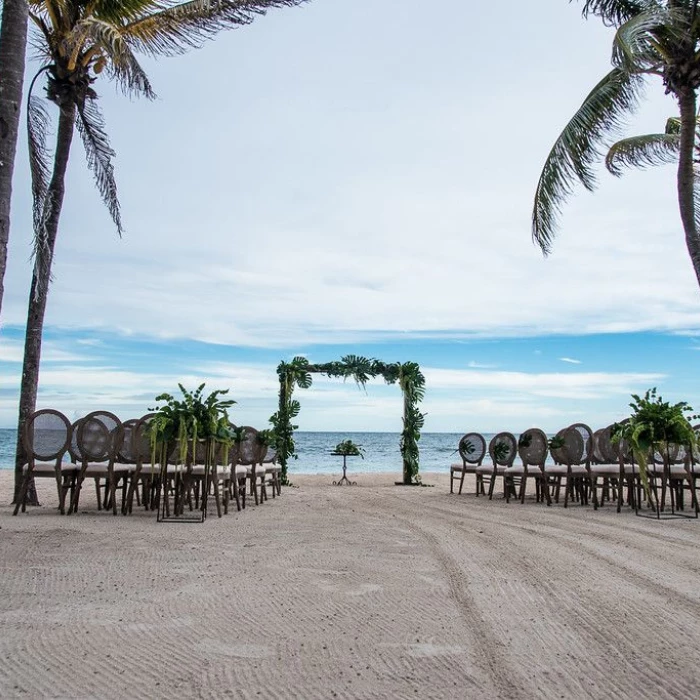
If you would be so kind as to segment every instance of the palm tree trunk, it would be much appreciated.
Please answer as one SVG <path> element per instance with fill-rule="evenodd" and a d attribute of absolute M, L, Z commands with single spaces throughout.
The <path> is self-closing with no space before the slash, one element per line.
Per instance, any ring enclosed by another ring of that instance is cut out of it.
<path fill-rule="evenodd" d="M 10 227 L 10 212 L 13 174 L 21 106 L 25 61 L 28 13 L 27 0 L 4 0 L 2 8 L 2 23 L 0 27 L 0 308 L 1 310 L 4 288 L 3 283 L 7 260 L 7 250 Z"/>
<path fill-rule="evenodd" d="M 22 475 L 22 466 L 27 461 L 22 438 L 23 427 L 27 418 L 36 408 L 43 326 L 54 250 L 65 187 L 65 176 L 71 147 L 76 109 L 74 104 L 70 103 L 60 110 L 56 149 L 52 177 L 47 193 L 45 207 L 50 207 L 46 225 L 46 246 L 36 254 L 29 301 L 19 408 L 18 433 L 15 467 L 15 499 L 17 498 Z M 28 494 L 28 504 L 39 505 L 33 483 Z"/>
<path fill-rule="evenodd" d="M 697 124 L 696 119 L 696 92 L 691 88 L 687 88 L 681 93 L 677 95 L 679 103 L 681 120 L 681 138 L 677 182 L 679 206 L 686 239 L 687 248 L 693 265 L 698 282 L 700 285 L 700 239 L 696 222 L 695 181 L 693 157 L 694 156 Z M 700 201 L 696 204 L 700 208 Z"/>

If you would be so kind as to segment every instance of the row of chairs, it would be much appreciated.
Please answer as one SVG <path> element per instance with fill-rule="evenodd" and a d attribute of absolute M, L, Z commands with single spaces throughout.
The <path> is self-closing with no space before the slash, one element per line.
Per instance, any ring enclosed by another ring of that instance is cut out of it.
<path fill-rule="evenodd" d="M 466 474 L 476 475 L 476 496 L 487 494 L 492 499 L 497 480 L 501 480 L 506 501 L 515 496 L 524 504 L 528 480 L 534 481 L 536 501 L 551 504 L 553 498 L 558 504 L 563 487 L 565 508 L 572 499 L 585 505 L 591 500 L 596 509 L 607 500 L 616 502 L 618 513 L 623 506 L 625 487 L 627 492 L 626 502 L 638 512 L 645 494 L 639 467 L 629 446 L 624 440 L 612 443 L 612 425 L 593 432 L 585 423 L 575 423 L 559 431 L 552 442 L 538 427 L 527 430 L 517 438 L 511 432 L 501 432 L 494 436 L 487 447 L 485 438 L 478 432 L 467 433 L 460 440 L 458 450 L 463 463 L 450 466 L 450 492 L 454 493 L 454 484 L 458 480 L 461 495 Z M 699 512 L 697 496 L 700 472 L 696 466 L 698 456 L 692 449 L 679 445 L 669 445 L 663 451 L 648 455 L 647 470 L 649 489 L 652 500 L 646 504 L 659 514 L 664 511 L 669 500 L 672 513 L 685 509 L 685 494 L 689 493 L 694 516 Z M 482 463 L 488 454 L 491 465 Z M 700 435 L 700 424 L 693 429 Z M 520 458 L 520 464 L 515 464 L 516 457 Z"/>
<path fill-rule="evenodd" d="M 163 497 L 163 508 L 170 514 L 171 508 L 177 516 L 187 505 L 192 510 L 205 502 L 212 488 L 219 517 L 227 513 L 230 500 L 234 499 L 239 511 L 246 507 L 246 492 L 253 496 L 256 505 L 268 500 L 268 488 L 274 497 L 281 494 L 280 468 L 274 450 L 261 441 L 257 430 L 248 426 L 241 428 L 241 441 L 227 448 L 199 441 L 185 464 L 178 464 L 179 444 L 170 445 L 164 460 L 154 458 L 148 427 L 156 413 L 122 422 L 115 414 L 105 411 L 96 411 L 71 423 L 65 415 L 53 409 L 42 409 L 33 413 L 25 422 L 22 437 L 26 457 L 22 483 L 14 512 L 25 511 L 28 489 L 33 478 L 42 477 L 53 478 L 56 483 L 61 515 L 78 511 L 81 490 L 86 479 L 94 479 L 98 508 L 126 514 L 132 512 L 134 499 L 146 509 L 158 508 Z M 118 493 L 121 492 L 121 506 L 118 510 Z"/>

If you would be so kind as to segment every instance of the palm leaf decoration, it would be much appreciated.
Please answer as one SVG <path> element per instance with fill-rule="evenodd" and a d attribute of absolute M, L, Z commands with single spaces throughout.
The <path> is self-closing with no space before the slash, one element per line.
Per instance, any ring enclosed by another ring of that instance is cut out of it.
<path fill-rule="evenodd" d="M 697 116 L 697 90 L 700 83 L 700 19 L 696 0 L 588 0 L 582 3 L 583 16 L 598 16 L 606 24 L 616 28 L 612 53 L 612 69 L 593 89 L 557 139 L 544 164 L 536 190 L 532 218 L 532 238 L 546 255 L 550 253 L 562 206 L 579 183 L 591 192 L 597 184 L 595 168 L 604 159 L 609 171 L 618 177 L 626 167 L 645 167 L 676 162 L 680 210 L 688 249 L 700 285 L 700 224 L 697 182 L 694 159 L 698 161 Z M 665 133 L 616 140 L 626 117 L 634 112 L 648 76 L 660 77 L 679 105 L 680 117 L 669 120 Z"/>

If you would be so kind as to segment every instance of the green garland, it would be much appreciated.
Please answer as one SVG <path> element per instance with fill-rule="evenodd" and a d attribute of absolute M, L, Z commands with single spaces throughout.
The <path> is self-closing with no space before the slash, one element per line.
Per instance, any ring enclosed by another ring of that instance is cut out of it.
<path fill-rule="evenodd" d="M 419 451 L 418 444 L 425 417 L 417 407 L 424 397 L 425 380 L 418 364 L 413 362 L 388 364 L 377 360 L 349 354 L 339 361 L 322 364 L 310 364 L 306 358 L 297 356 L 290 362 L 281 362 L 277 369 L 280 385 L 278 410 L 271 418 L 276 437 L 276 447 L 281 468 L 282 484 L 288 483 L 287 468 L 290 458 L 296 459 L 294 432 L 299 426 L 293 423 L 300 411 L 300 403 L 293 398 L 294 387 L 307 388 L 312 384 L 312 373 L 324 374 L 329 377 L 351 378 L 362 388 L 371 378 L 382 376 L 387 384 L 399 384 L 403 394 L 403 429 L 400 441 L 400 449 L 403 460 L 403 484 L 420 483 L 419 470 Z"/>

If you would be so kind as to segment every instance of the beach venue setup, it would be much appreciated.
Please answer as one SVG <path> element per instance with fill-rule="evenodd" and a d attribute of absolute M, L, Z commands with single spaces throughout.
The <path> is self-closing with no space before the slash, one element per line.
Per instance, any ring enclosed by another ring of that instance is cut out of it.
<path fill-rule="evenodd" d="M 158 520 L 205 521 L 210 494 L 214 499 L 218 517 L 228 513 L 231 498 L 241 512 L 248 492 L 257 505 L 281 494 L 281 486 L 288 483 L 287 460 L 296 457 L 293 420 L 299 415 L 300 405 L 293 397 L 294 387 L 309 388 L 313 372 L 354 380 L 362 387 L 372 377 L 382 375 L 389 384 L 398 382 L 404 393 L 404 428 L 399 445 L 404 465 L 404 484 L 420 485 L 418 444 L 423 418 L 416 407 L 424 393 L 424 379 L 416 363 L 391 364 L 352 355 L 332 363 L 314 366 L 301 356 L 278 366 L 280 383 L 279 410 L 269 419 L 274 428 L 261 430 L 231 424 L 227 411 L 236 401 L 224 398 L 229 390 L 216 390 L 206 396 L 203 383 L 192 393 L 180 385 L 181 399 L 165 393 L 155 399 L 164 404 L 142 418 L 122 421 L 109 411 L 95 411 L 73 422 L 55 409 L 40 409 L 28 419 L 22 438 L 27 458 L 17 474 L 18 493 L 14 513 L 25 509 L 34 477 L 46 477 L 56 481 L 60 514 L 76 513 L 85 479 L 94 479 L 98 507 L 125 514 L 133 512 L 134 501 L 158 512 Z M 493 496 L 499 479 L 506 503 L 513 497 L 524 504 L 530 480 L 536 502 L 591 505 L 596 509 L 607 501 L 616 503 L 618 514 L 625 502 L 638 514 L 651 510 L 655 517 L 687 515 L 697 519 L 700 470 L 696 469 L 700 424 L 692 427 L 687 415 L 693 410 L 684 402 L 669 404 L 652 388 L 642 397 L 634 395 L 633 414 L 622 422 L 593 431 L 584 423 L 574 423 L 550 438 L 539 428 L 530 428 L 517 437 L 509 432 L 498 432 L 488 444 L 481 433 L 467 432 L 456 446 L 462 461 L 450 466 L 450 494 L 456 481 L 461 495 L 467 474 L 475 477 L 475 494 Z M 346 476 L 346 456 L 363 454 L 351 440 L 338 444 L 332 454 L 343 456 L 343 482 L 350 483 Z"/>
<path fill-rule="evenodd" d="M 682 700 L 700 697 L 700 419 L 691 408 L 700 393 L 700 0 L 542 0 L 538 2 L 432 4 L 375 0 L 0 0 L 0 698 L 315 700 Z M 629 178 L 612 179 L 629 168 L 647 169 Z"/>

